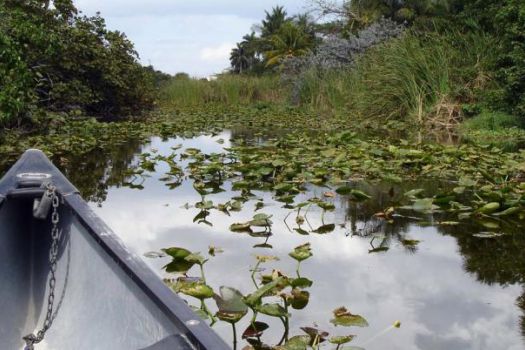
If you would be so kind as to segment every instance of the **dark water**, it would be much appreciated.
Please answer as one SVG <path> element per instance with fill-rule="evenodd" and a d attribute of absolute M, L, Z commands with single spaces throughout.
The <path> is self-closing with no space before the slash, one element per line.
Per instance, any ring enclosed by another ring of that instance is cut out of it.
<path fill-rule="evenodd" d="M 138 255 L 177 245 L 207 255 L 208 246 L 216 246 L 224 250 L 205 265 L 207 281 L 214 289 L 226 284 L 248 294 L 254 289 L 250 276 L 250 267 L 255 265 L 255 254 L 278 256 L 280 260 L 263 265 L 270 271 L 275 268 L 293 276 L 297 264 L 287 255 L 294 247 L 307 242 L 311 242 L 313 257 L 302 263 L 301 274 L 314 281 L 309 305 L 304 309 L 291 312 L 291 335 L 302 334 L 299 327 L 316 325 L 334 335 L 357 334 L 351 345 L 372 349 L 428 350 L 437 349 L 525 349 L 525 296 L 523 286 L 525 275 L 525 237 L 519 228 L 506 228 L 508 235 L 490 239 L 477 238 L 471 235 L 484 229 L 476 225 L 442 226 L 422 225 L 421 221 L 437 220 L 432 217 L 422 217 L 418 220 L 398 218 L 393 225 L 373 218 L 373 214 L 382 210 L 393 201 L 391 187 L 384 185 L 366 186 L 366 191 L 374 195 L 374 199 L 358 205 L 342 197 L 335 197 L 336 210 L 323 216 L 316 208 L 309 211 L 307 224 L 315 228 L 325 223 L 336 223 L 335 231 L 325 234 L 301 235 L 292 230 L 297 226 L 293 215 L 284 220 L 290 211 L 272 199 L 271 193 L 253 192 L 267 204 L 260 212 L 273 215 L 272 236 L 267 239 L 229 231 L 231 223 L 249 221 L 254 213 L 255 201 L 247 202 L 241 212 L 232 212 L 230 217 L 214 209 L 207 219 L 214 226 L 192 223 L 199 210 L 195 208 L 186 209 L 183 205 L 197 203 L 201 199 L 188 180 L 172 191 L 160 179 L 168 169 L 162 162 L 143 182 L 144 190 L 123 187 L 127 168 L 137 163 L 137 154 L 153 150 L 165 155 L 173 152 L 171 147 L 183 143 L 183 148 L 196 147 L 206 153 L 219 152 L 230 145 L 231 131 L 215 136 L 201 136 L 190 140 L 153 138 L 150 144 L 142 146 L 133 142 L 117 147 L 110 153 L 97 153 L 88 158 L 63 160 L 61 166 L 73 183 L 79 187 L 94 209 Z M 367 319 L 369 328 L 335 328 L 329 322 L 332 310 L 342 305 Z M 261 317 L 272 325 L 262 338 L 272 344 L 277 343 L 282 333 L 282 323 Z M 225 184 L 226 191 L 206 198 L 221 204 L 231 199 L 230 185 Z M 143 258 L 161 276 L 168 276 L 161 269 L 169 260 Z M 226 341 L 231 342 L 231 327 L 219 321 L 214 327 Z M 308 193 L 299 196 L 305 199 L 316 195 L 321 197 L 326 188 L 310 187 Z M 393 193 L 401 193 L 414 185 L 403 184 Z M 403 324 L 399 330 L 389 327 L 398 319 Z M 407 240 L 419 240 L 417 246 L 402 244 Z M 430 188 L 439 187 L 436 183 L 419 184 Z M 239 328 L 242 332 L 249 317 L 244 318 Z M 199 269 L 195 268 L 188 274 L 197 276 Z M 267 248 L 253 247 L 265 243 Z M 321 346 L 330 350 L 336 346 Z M 224 145 L 216 142 L 224 138 Z"/>

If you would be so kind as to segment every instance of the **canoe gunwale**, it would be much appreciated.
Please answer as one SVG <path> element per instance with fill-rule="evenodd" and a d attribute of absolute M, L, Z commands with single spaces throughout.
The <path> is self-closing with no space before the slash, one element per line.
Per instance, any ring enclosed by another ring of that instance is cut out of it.
<path fill-rule="evenodd" d="M 17 187 L 17 181 L 16 174 L 30 172 L 48 173 L 52 175 L 52 181 L 67 207 L 71 209 L 73 214 L 88 233 L 102 248 L 107 255 L 117 264 L 166 316 L 173 324 L 175 329 L 190 340 L 196 349 L 225 350 L 231 348 L 207 324 L 194 313 L 184 301 L 162 282 L 160 278 L 152 271 L 140 257 L 130 251 L 113 231 L 99 218 L 82 198 L 79 192 L 49 160 L 44 153 L 38 150 L 27 150 L 0 181 L 0 209 L 5 201 L 10 199 L 9 193 Z"/>

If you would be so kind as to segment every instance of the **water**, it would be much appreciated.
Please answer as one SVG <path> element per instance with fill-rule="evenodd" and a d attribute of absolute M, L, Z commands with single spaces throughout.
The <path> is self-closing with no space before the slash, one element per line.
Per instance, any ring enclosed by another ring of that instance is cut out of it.
<path fill-rule="evenodd" d="M 426 226 L 414 220 L 400 218 L 391 225 L 373 218 L 373 214 L 383 210 L 391 200 L 390 186 L 378 185 L 365 187 L 375 198 L 362 204 L 356 204 L 343 197 L 335 197 L 336 210 L 323 216 L 319 209 L 310 209 L 304 227 L 316 228 L 325 223 L 336 223 L 335 231 L 325 234 L 300 235 L 295 230 L 295 217 L 268 193 L 254 191 L 257 197 L 264 200 L 265 207 L 259 211 L 273 216 L 272 237 L 255 237 L 229 231 L 229 225 L 252 219 L 256 201 L 248 201 L 240 212 L 231 212 L 230 216 L 213 209 L 207 219 L 213 226 L 192 222 L 200 210 L 190 206 L 201 199 L 188 179 L 175 189 L 169 189 L 160 179 L 169 169 L 163 162 L 142 182 L 143 190 L 123 187 L 127 168 L 137 163 L 138 153 L 154 151 L 166 155 L 173 152 L 171 147 L 183 143 L 182 149 L 193 147 L 201 149 L 204 153 L 221 152 L 230 145 L 231 131 L 226 131 L 216 136 L 202 136 L 187 140 L 153 138 L 147 146 L 132 142 L 118 147 L 110 154 L 95 154 L 91 157 L 64 161 L 62 167 L 71 181 L 79 187 L 94 209 L 114 230 L 131 249 L 139 255 L 173 246 L 183 247 L 207 255 L 209 245 L 224 250 L 205 265 L 207 283 L 217 290 L 222 285 L 234 287 L 246 294 L 255 290 L 249 275 L 257 254 L 276 256 L 281 260 L 264 264 L 268 272 L 275 268 L 294 276 L 296 264 L 287 254 L 297 246 L 310 241 L 314 256 L 301 264 L 301 275 L 314 281 L 310 290 L 310 302 L 304 310 L 292 310 L 290 335 L 303 334 L 299 327 L 315 325 L 333 335 L 357 334 L 351 345 L 362 346 L 369 350 L 453 349 L 523 349 L 525 329 L 524 289 L 525 263 L 523 256 L 525 239 L 519 232 L 492 239 L 475 238 L 472 234 L 483 229 L 475 225 L 447 226 Z M 368 328 L 345 328 L 331 326 L 332 310 L 345 305 L 352 313 L 362 315 L 370 323 Z M 274 345 L 282 336 L 282 324 L 267 317 L 260 317 L 271 325 L 262 338 Z M 161 269 L 170 259 L 143 258 L 161 277 L 170 277 Z M 227 183 L 223 187 L 228 191 L 206 197 L 216 203 L 224 203 L 232 198 L 231 185 Z M 231 343 L 231 326 L 220 321 L 214 328 L 226 341 Z M 300 198 L 322 196 L 327 189 L 312 186 Z M 238 325 L 239 333 L 247 326 L 248 316 Z M 417 246 L 406 245 L 406 240 L 419 240 Z M 398 319 L 403 325 L 398 329 L 390 326 Z M 194 267 L 188 275 L 198 276 L 198 268 Z M 403 185 L 394 192 L 403 193 Z M 214 301 L 207 301 L 210 307 L 214 307 Z M 431 188 L 434 184 L 419 184 Z M 336 346 L 321 346 L 330 350 Z"/>

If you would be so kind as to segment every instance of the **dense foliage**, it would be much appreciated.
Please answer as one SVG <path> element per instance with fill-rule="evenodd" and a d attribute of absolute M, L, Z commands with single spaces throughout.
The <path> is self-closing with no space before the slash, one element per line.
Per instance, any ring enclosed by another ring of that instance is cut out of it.
<path fill-rule="evenodd" d="M 153 105 L 154 79 L 158 74 L 152 69 L 145 69 L 139 64 L 132 44 L 122 32 L 107 30 L 104 19 L 98 15 L 89 18 L 79 13 L 71 0 L 56 0 L 52 2 L 43 0 L 0 0 L 0 125 L 7 126 L 36 120 L 39 114 L 44 111 L 87 113 L 107 117 L 114 117 L 138 112 Z"/>
<path fill-rule="evenodd" d="M 286 11 L 279 7 L 267 12 L 258 32 L 244 37 L 232 54 L 232 73 L 278 72 L 289 102 L 295 105 L 306 106 L 320 113 L 347 113 L 362 123 L 364 119 L 409 121 L 433 129 L 451 129 L 467 118 L 508 115 L 525 118 L 525 2 L 518 0 L 370 0 L 337 2 L 326 0 L 311 0 L 314 11 L 322 21 L 313 22 L 306 16 L 287 17 Z M 276 56 L 276 43 L 286 41 L 286 34 L 282 28 L 295 27 L 294 43 L 301 43 L 301 33 L 308 33 L 308 45 L 302 43 L 297 51 L 289 45 Z M 239 52 L 245 54 L 246 59 L 238 61 Z M 299 19 L 303 19 L 307 25 L 301 27 Z M 515 123 L 512 127 L 521 127 L 523 123 Z"/>

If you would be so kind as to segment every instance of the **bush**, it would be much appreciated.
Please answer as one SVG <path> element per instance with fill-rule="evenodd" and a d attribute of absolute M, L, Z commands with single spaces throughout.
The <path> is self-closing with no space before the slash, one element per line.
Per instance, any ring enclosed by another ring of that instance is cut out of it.
<path fill-rule="evenodd" d="M 500 84 L 501 89 L 493 92 L 491 96 L 491 102 L 495 107 L 525 118 L 525 0 L 456 0 L 456 6 L 461 9 L 460 16 L 465 22 L 476 22 L 482 29 L 496 38 L 496 44 L 492 48 L 496 55 L 491 68 L 495 71 L 495 76 Z"/>
<path fill-rule="evenodd" d="M 1 45 L 10 49 L 2 51 L 0 81 L 9 84 L 9 88 L 3 86 L 1 110 L 3 126 L 28 117 L 33 104 L 40 108 L 51 111 L 65 111 L 80 110 L 86 113 L 108 117 L 115 117 L 138 112 L 153 105 L 154 89 L 152 74 L 137 62 L 137 55 L 131 42 L 120 32 L 107 30 L 103 19 L 99 15 L 88 17 L 79 15 L 71 0 L 55 0 L 52 7 L 45 0 L 0 0 L 0 29 Z"/>

